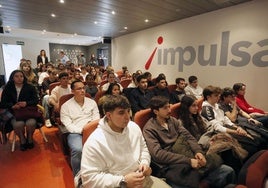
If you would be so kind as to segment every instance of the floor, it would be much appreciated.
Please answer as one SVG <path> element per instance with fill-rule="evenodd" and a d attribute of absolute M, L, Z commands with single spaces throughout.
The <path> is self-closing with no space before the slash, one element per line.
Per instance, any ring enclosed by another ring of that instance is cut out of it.
<path fill-rule="evenodd" d="M 17 139 L 15 151 L 11 153 L 11 144 L 10 140 L 4 145 L 0 144 L 0 188 L 27 188 L 31 187 L 46 188 L 50 187 L 63 188 L 74 188 L 73 178 L 71 169 L 67 157 L 63 155 L 59 139 L 58 131 L 57 127 L 47 128 L 45 126 L 41 128 L 45 133 L 49 142 L 47 144 L 37 129 L 34 134 L 35 146 L 33 149 L 24 151 L 24 152 L 19 150 L 19 142 Z M 13 138 L 11 134 L 10 139 Z"/>

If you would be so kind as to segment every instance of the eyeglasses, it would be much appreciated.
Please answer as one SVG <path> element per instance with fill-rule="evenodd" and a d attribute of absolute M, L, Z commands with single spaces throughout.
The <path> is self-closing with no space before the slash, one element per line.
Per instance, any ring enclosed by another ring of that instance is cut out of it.
<path fill-rule="evenodd" d="M 75 89 L 73 90 L 85 90 L 85 87 L 80 87 Z"/>

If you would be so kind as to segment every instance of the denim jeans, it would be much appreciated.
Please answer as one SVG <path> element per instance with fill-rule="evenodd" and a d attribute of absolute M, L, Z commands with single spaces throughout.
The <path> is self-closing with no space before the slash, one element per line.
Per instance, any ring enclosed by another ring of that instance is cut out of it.
<path fill-rule="evenodd" d="M 234 170 L 230 167 L 226 165 L 221 165 L 220 167 L 210 172 L 207 177 L 206 176 L 203 180 L 207 181 L 211 187 L 220 188 L 224 187 L 229 184 L 232 184 L 236 182 L 236 175 Z"/>
<path fill-rule="evenodd" d="M 45 113 L 45 119 L 49 119 L 49 108 L 52 106 L 50 106 L 48 101 L 49 97 L 49 95 L 45 95 L 42 100 L 42 106 L 44 107 Z"/>
<path fill-rule="evenodd" d="M 68 144 L 70 148 L 71 152 L 71 164 L 74 177 L 80 170 L 81 164 L 82 146 L 82 134 L 70 133 L 67 138 Z"/>

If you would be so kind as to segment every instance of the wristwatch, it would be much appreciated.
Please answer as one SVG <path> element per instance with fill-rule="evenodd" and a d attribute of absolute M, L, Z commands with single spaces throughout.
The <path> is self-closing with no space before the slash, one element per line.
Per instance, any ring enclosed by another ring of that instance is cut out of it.
<path fill-rule="evenodd" d="M 127 188 L 127 181 L 126 183 L 125 178 L 124 175 L 119 184 L 119 186 L 121 188 Z"/>

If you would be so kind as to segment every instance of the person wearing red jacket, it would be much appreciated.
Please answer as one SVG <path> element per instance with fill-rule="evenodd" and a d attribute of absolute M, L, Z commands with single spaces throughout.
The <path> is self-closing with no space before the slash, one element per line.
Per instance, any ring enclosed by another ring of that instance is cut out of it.
<path fill-rule="evenodd" d="M 242 83 L 235 83 L 233 86 L 233 90 L 235 91 L 236 97 L 236 103 L 238 106 L 240 108 L 247 113 L 253 118 L 257 119 L 259 121 L 265 126 L 267 127 L 268 125 L 268 115 L 264 110 L 256 108 L 257 107 L 252 106 L 246 101 L 245 97 L 246 85 Z"/>

